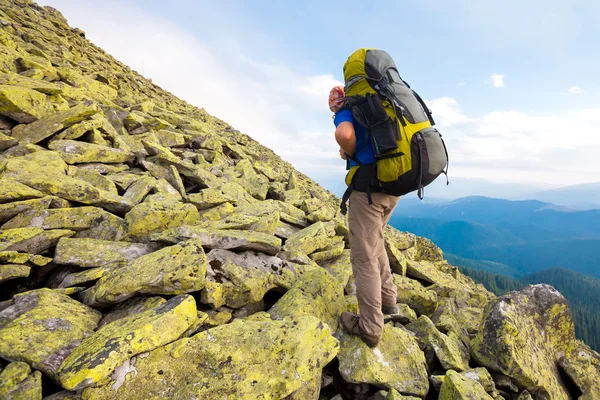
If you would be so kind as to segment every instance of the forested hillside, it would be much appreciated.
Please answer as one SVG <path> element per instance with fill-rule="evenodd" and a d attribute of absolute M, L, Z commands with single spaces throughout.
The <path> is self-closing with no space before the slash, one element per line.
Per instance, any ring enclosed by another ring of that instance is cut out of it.
<path fill-rule="evenodd" d="M 520 279 L 511 278 L 480 269 L 476 269 L 463 266 L 459 269 L 465 274 L 469 276 L 497 295 L 501 295 L 510 291 L 520 290 L 529 284 L 537 284 L 544 283 L 552 285 L 564 295 L 569 302 L 574 318 L 577 336 L 596 350 L 600 349 L 600 280 L 580 274 L 571 270 L 560 268 L 555 268 L 528 275 Z"/>

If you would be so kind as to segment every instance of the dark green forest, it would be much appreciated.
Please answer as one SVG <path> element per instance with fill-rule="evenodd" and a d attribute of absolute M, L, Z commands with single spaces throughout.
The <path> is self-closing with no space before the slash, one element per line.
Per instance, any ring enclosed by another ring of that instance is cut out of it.
<path fill-rule="evenodd" d="M 520 279 L 499 275 L 485 270 L 475 269 L 459 265 L 461 272 L 482 284 L 489 290 L 497 295 L 501 295 L 510 291 L 519 290 L 530 284 L 546 283 L 551 285 L 563 294 L 568 301 L 573 315 L 577 337 L 594 349 L 600 352 L 600 280 L 563 268 L 553 268 L 528 275 Z"/>

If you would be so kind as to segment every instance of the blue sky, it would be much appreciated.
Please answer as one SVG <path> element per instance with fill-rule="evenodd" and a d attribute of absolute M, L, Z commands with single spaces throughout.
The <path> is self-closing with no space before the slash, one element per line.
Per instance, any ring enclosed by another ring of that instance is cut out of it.
<path fill-rule="evenodd" d="M 449 147 L 454 177 L 548 185 L 566 185 L 600 180 L 600 163 L 595 162 L 600 151 L 600 44 L 600 3 L 596 1 L 529 1 L 433 0 L 416 2 L 400 1 L 309 1 L 297 2 L 275 1 L 182 1 L 112 0 L 104 1 L 47 0 L 41 2 L 60 9 L 72 25 L 82 28 L 92 41 L 166 89 L 221 118 L 270 147 L 301 170 L 322 183 L 341 181 L 344 172 L 332 134 L 331 116 L 325 103 L 329 88 L 342 78 L 342 66 L 348 55 L 361 46 L 383 48 L 394 57 L 402 75 L 430 104 Z"/>

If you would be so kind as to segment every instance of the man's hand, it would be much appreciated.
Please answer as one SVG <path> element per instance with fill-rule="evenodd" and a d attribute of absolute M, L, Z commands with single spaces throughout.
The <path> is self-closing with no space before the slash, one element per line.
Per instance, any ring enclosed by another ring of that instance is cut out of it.
<path fill-rule="evenodd" d="M 343 149 L 340 148 L 339 151 L 340 156 L 342 159 L 343 160 L 347 160 L 347 156 Z"/>

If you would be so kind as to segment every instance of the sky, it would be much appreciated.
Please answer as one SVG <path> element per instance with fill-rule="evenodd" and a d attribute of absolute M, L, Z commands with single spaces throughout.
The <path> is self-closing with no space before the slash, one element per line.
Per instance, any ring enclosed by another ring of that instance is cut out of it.
<path fill-rule="evenodd" d="M 346 164 L 339 158 L 331 112 L 326 105 L 329 89 L 343 80 L 342 67 L 348 56 L 356 49 L 366 47 L 385 49 L 393 56 L 403 78 L 428 102 L 450 153 L 450 176 L 461 182 L 495 183 L 502 186 L 544 188 L 600 181 L 600 44 L 600 2 L 593 0 L 495 0 L 353 1 L 314 1 L 172 0 L 168 2 L 149 0 L 41 0 L 40 4 L 53 6 L 62 12 L 72 26 L 85 30 L 87 38 L 164 89 L 222 119 L 267 146 L 303 172 L 332 190 L 342 183 Z"/>

